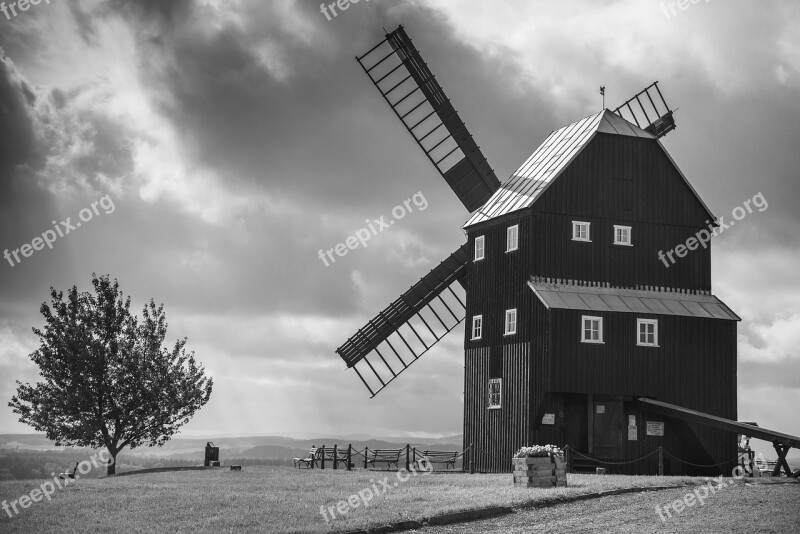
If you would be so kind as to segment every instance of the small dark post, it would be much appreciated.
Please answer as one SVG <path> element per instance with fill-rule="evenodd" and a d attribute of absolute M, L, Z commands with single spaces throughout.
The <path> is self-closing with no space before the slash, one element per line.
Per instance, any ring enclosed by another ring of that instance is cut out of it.
<path fill-rule="evenodd" d="M 474 448 L 473 447 L 470 451 L 470 456 L 469 454 L 470 462 L 470 474 L 475 474 L 475 456 L 476 452 Z M 472 447 L 472 444 L 469 446 Z"/>
<path fill-rule="evenodd" d="M 659 477 L 664 475 L 663 460 L 663 447 L 659 445 L 658 450 L 658 473 Z"/>
<path fill-rule="evenodd" d="M 368 447 L 365 446 L 364 455 L 364 469 L 367 469 L 368 465 L 367 464 L 368 451 Z"/>
<path fill-rule="evenodd" d="M 416 466 L 416 447 L 413 447 L 412 450 L 412 468 L 415 464 Z"/>
<path fill-rule="evenodd" d="M 338 444 L 334 444 L 333 451 L 333 469 L 335 470 L 337 469 L 338 457 Z"/>
<path fill-rule="evenodd" d="M 325 447 L 324 442 L 321 448 L 321 469 L 323 469 L 324 471 L 325 465 Z"/>
<path fill-rule="evenodd" d="M 352 456 L 352 444 L 348 444 L 347 457 L 347 470 L 350 471 L 352 470 L 352 462 L 351 464 Z"/>
<path fill-rule="evenodd" d="M 566 468 L 567 472 L 571 473 L 572 471 L 571 460 L 572 460 L 570 451 L 570 447 L 568 443 L 564 448 Z"/>
<path fill-rule="evenodd" d="M 410 444 L 407 444 L 406 449 L 405 469 L 407 471 L 409 471 L 409 462 L 410 448 Z"/>
<path fill-rule="evenodd" d="M 312 449 L 310 454 L 311 460 L 310 464 L 312 470 L 315 466 L 316 458 L 316 453 L 317 449 L 315 445 L 312 445 Z"/>

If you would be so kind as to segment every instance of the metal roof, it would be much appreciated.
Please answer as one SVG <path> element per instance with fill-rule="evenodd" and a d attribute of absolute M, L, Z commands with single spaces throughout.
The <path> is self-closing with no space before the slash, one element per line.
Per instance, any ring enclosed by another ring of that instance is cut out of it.
<path fill-rule="evenodd" d="M 709 293 L 686 293 L 670 289 L 662 291 L 618 288 L 592 285 L 584 285 L 544 282 L 532 279 L 528 284 L 543 304 L 550 309 L 564 309 L 669 315 L 709 318 L 739 321 L 742 320 L 717 297 Z"/>
<path fill-rule="evenodd" d="M 610 134 L 652 139 L 668 154 L 656 137 L 612 112 L 606 109 L 552 132 L 525 162 L 491 197 L 483 206 L 472 214 L 463 227 L 464 228 L 513 212 L 530 207 L 594 137 L 598 132 Z M 681 175 L 713 219 L 713 216 L 689 183 L 685 176 L 678 170 Z"/>

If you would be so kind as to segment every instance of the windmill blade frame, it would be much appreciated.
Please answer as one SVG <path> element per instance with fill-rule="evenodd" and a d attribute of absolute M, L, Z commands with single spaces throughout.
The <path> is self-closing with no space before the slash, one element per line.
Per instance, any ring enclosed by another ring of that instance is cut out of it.
<path fill-rule="evenodd" d="M 335 351 L 349 367 L 354 369 L 373 397 L 383 389 L 463 321 L 466 315 L 466 303 L 464 282 L 469 256 L 468 244 L 465 243 L 365 325 Z"/>
<path fill-rule="evenodd" d="M 655 81 L 651 84 L 616 108 L 613 112 L 624 119 L 635 124 L 657 138 L 661 138 L 676 128 L 676 124 L 673 115 L 674 111 L 670 109 L 658 86 L 659 81 Z M 656 117 L 651 119 L 648 109 Z"/>
<path fill-rule="evenodd" d="M 500 183 L 482 152 L 402 26 L 385 35 L 385 39 L 361 56 L 355 58 L 418 145 L 468 210 L 472 212 L 481 206 L 500 187 Z"/>

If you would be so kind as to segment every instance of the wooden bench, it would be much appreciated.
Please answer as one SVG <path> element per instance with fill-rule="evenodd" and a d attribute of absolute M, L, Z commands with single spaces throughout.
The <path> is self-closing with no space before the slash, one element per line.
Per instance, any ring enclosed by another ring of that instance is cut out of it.
<path fill-rule="evenodd" d="M 393 462 L 399 470 L 399 462 L 402 449 L 376 449 L 369 451 L 369 455 L 367 459 L 367 463 L 372 465 L 373 469 L 376 463 L 387 463 L 387 470 Z"/>
<path fill-rule="evenodd" d="M 430 464 L 445 464 L 447 470 L 451 464 L 454 470 L 455 466 L 455 463 L 459 454 L 458 452 L 450 452 L 426 450 L 422 454 L 423 458 L 416 461 L 417 465 L 421 466 L 423 462 Z"/>
<path fill-rule="evenodd" d="M 310 450 L 307 456 L 303 458 L 295 457 L 293 460 L 294 466 L 299 469 L 302 464 L 307 468 L 310 468 L 315 460 L 317 448 L 314 445 Z"/>
<path fill-rule="evenodd" d="M 323 448 L 312 447 L 308 454 L 305 458 L 293 458 L 295 467 L 305 466 L 307 468 L 321 467 L 323 462 Z M 347 448 L 337 448 L 335 456 L 333 447 L 324 447 L 324 460 L 326 464 L 331 465 L 335 463 L 337 467 L 340 465 L 347 467 Z"/>

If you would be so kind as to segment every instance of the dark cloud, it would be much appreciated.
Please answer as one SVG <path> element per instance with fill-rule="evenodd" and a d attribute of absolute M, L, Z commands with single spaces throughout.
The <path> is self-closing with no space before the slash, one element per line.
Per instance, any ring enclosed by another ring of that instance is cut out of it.
<path fill-rule="evenodd" d="M 0 48 L 0 120 L 0 167 L 0 203 L 11 200 L 7 194 L 2 194 L 12 179 L 14 169 L 19 165 L 27 163 L 34 150 L 35 138 L 31 119 L 28 109 L 35 99 L 32 89 L 18 74 L 15 67 L 10 58 L 6 56 L 4 51 Z"/>

